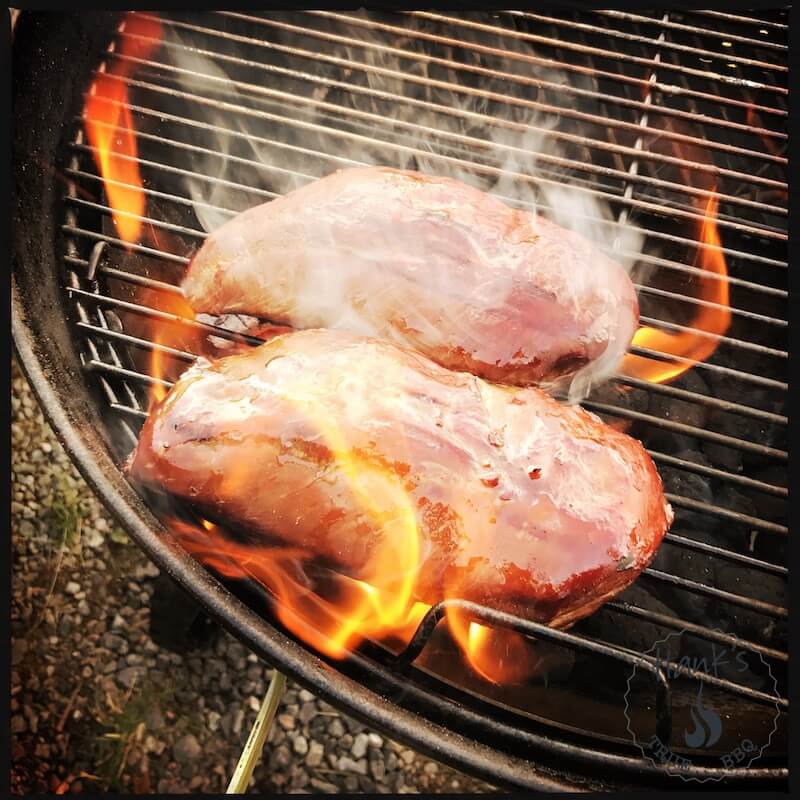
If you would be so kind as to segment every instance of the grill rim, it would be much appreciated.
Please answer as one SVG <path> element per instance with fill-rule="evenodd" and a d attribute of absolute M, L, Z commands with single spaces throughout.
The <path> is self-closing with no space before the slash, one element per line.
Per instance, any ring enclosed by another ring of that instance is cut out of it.
<path fill-rule="evenodd" d="M 279 664 L 292 677 L 313 689 L 325 700 L 429 754 L 497 784 L 534 789 L 574 789 L 583 784 L 596 785 L 599 781 L 581 778 L 558 765 L 557 770 L 565 779 L 553 779 L 540 764 L 516 758 L 442 728 L 425 717 L 384 699 L 339 670 L 333 670 L 313 652 L 291 640 L 242 603 L 188 555 L 173 540 L 121 474 L 111 455 L 95 405 L 87 402 L 89 390 L 81 370 L 58 359 L 63 355 L 50 336 L 37 336 L 33 331 L 47 326 L 33 300 L 41 294 L 26 292 L 40 264 L 48 259 L 31 254 L 35 237 L 27 235 L 34 226 L 28 223 L 22 231 L 18 224 L 11 236 L 15 246 L 12 279 L 12 336 L 19 361 L 48 419 L 71 458 L 94 491 L 142 549 L 216 619 L 262 657 Z M 41 293 L 52 295 L 51 309 L 66 309 L 60 289 L 56 256 Z M 746 782 L 787 779 L 787 769 L 759 768 L 732 777 Z M 31 172 L 24 176 L 19 169 L 42 170 L 34 163 L 18 155 L 14 164 L 15 185 L 30 181 Z M 641 768 L 626 776 L 630 779 L 653 779 L 660 774 Z M 54 223 L 61 216 L 50 207 L 51 242 L 58 242 Z M 65 116 L 58 118 L 59 135 L 69 128 L 69 119 Z M 22 137 L 32 137 L 35 125 L 22 135 L 15 125 L 15 143 Z M 14 211 L 19 212 L 21 193 L 14 192 Z M 555 754 L 562 742 L 549 740 L 551 754 Z M 69 67 L 79 75 L 72 88 L 80 83 L 80 71 L 71 60 Z M 352 698 L 367 694 L 370 700 L 362 705 Z M 54 63 L 40 64 L 42 73 L 54 69 Z M 63 15 L 79 26 L 81 15 Z M 614 768 L 601 752 L 602 766 Z M 68 317 L 66 313 L 58 322 L 65 327 Z M 49 49 L 41 46 L 41 54 L 53 55 Z M 25 274 L 22 283 L 17 281 L 17 271 Z M 22 14 L 27 18 L 54 15 Z M 15 85 L 15 98 L 23 90 Z M 93 412 L 86 418 L 86 406 Z M 18 212 L 15 219 L 26 219 Z"/>

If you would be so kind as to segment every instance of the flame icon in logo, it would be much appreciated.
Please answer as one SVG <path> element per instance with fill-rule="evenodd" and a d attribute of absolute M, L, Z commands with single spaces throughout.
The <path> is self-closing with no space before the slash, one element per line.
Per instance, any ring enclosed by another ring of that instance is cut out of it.
<path fill-rule="evenodd" d="M 719 715 L 714 711 L 704 706 L 702 702 L 702 683 L 699 688 L 694 706 L 689 710 L 695 727 L 691 732 L 684 730 L 684 740 L 687 746 L 693 748 L 707 748 L 713 746 L 720 738 L 722 731 L 722 724 Z"/>

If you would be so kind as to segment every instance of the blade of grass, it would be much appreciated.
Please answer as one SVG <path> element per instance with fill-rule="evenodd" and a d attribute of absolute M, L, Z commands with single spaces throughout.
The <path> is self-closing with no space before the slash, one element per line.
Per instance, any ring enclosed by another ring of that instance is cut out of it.
<path fill-rule="evenodd" d="M 229 794 L 240 794 L 245 792 L 255 767 L 261 755 L 266 737 L 270 729 L 281 698 L 285 690 L 286 679 L 283 674 L 275 670 L 265 697 L 226 791 Z"/>

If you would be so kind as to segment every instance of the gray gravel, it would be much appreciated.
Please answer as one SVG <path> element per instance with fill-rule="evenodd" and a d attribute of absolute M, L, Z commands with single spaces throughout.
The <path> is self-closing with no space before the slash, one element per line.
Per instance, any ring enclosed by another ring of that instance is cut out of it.
<path fill-rule="evenodd" d="M 13 552 L 11 664 L 12 787 L 15 793 L 110 791 L 145 793 L 219 792 L 225 789 L 272 675 L 271 669 L 222 630 L 205 643 L 177 654 L 159 645 L 150 636 L 150 600 L 160 571 L 121 532 L 81 479 L 53 435 L 16 363 L 12 363 L 12 532 Z M 492 792 L 492 787 L 440 765 L 347 717 L 290 681 L 249 789 L 256 792 L 339 793 Z"/>

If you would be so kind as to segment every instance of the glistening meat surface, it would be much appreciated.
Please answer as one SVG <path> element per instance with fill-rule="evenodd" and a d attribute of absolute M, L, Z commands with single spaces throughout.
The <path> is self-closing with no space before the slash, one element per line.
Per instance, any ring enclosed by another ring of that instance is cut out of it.
<path fill-rule="evenodd" d="M 254 542 L 275 541 L 295 547 L 353 577 L 368 576 L 371 556 L 387 543 L 381 537 L 413 534 L 419 540 L 414 595 L 428 604 L 455 595 L 556 625 L 565 625 L 587 614 L 632 582 L 653 556 L 672 519 L 657 472 L 642 445 L 579 408 L 562 405 L 537 389 L 493 385 L 468 374 L 450 372 L 420 355 L 386 341 L 330 330 L 312 330 L 282 335 L 251 351 L 190 367 L 146 421 L 128 471 L 134 478 L 195 503 L 205 513 L 247 533 Z M 411 525 L 397 527 L 404 517 Z"/>
<path fill-rule="evenodd" d="M 249 314 L 300 328 L 335 328 L 389 339 L 419 351 L 439 364 L 499 382 L 526 385 L 553 380 L 589 364 L 602 377 L 613 371 L 629 345 L 638 323 L 638 302 L 627 272 L 579 236 L 542 218 L 509 207 L 484 192 L 454 180 L 387 168 L 371 167 L 339 171 L 287 195 L 239 214 L 212 234 L 193 259 L 182 286 L 196 312 Z"/>

